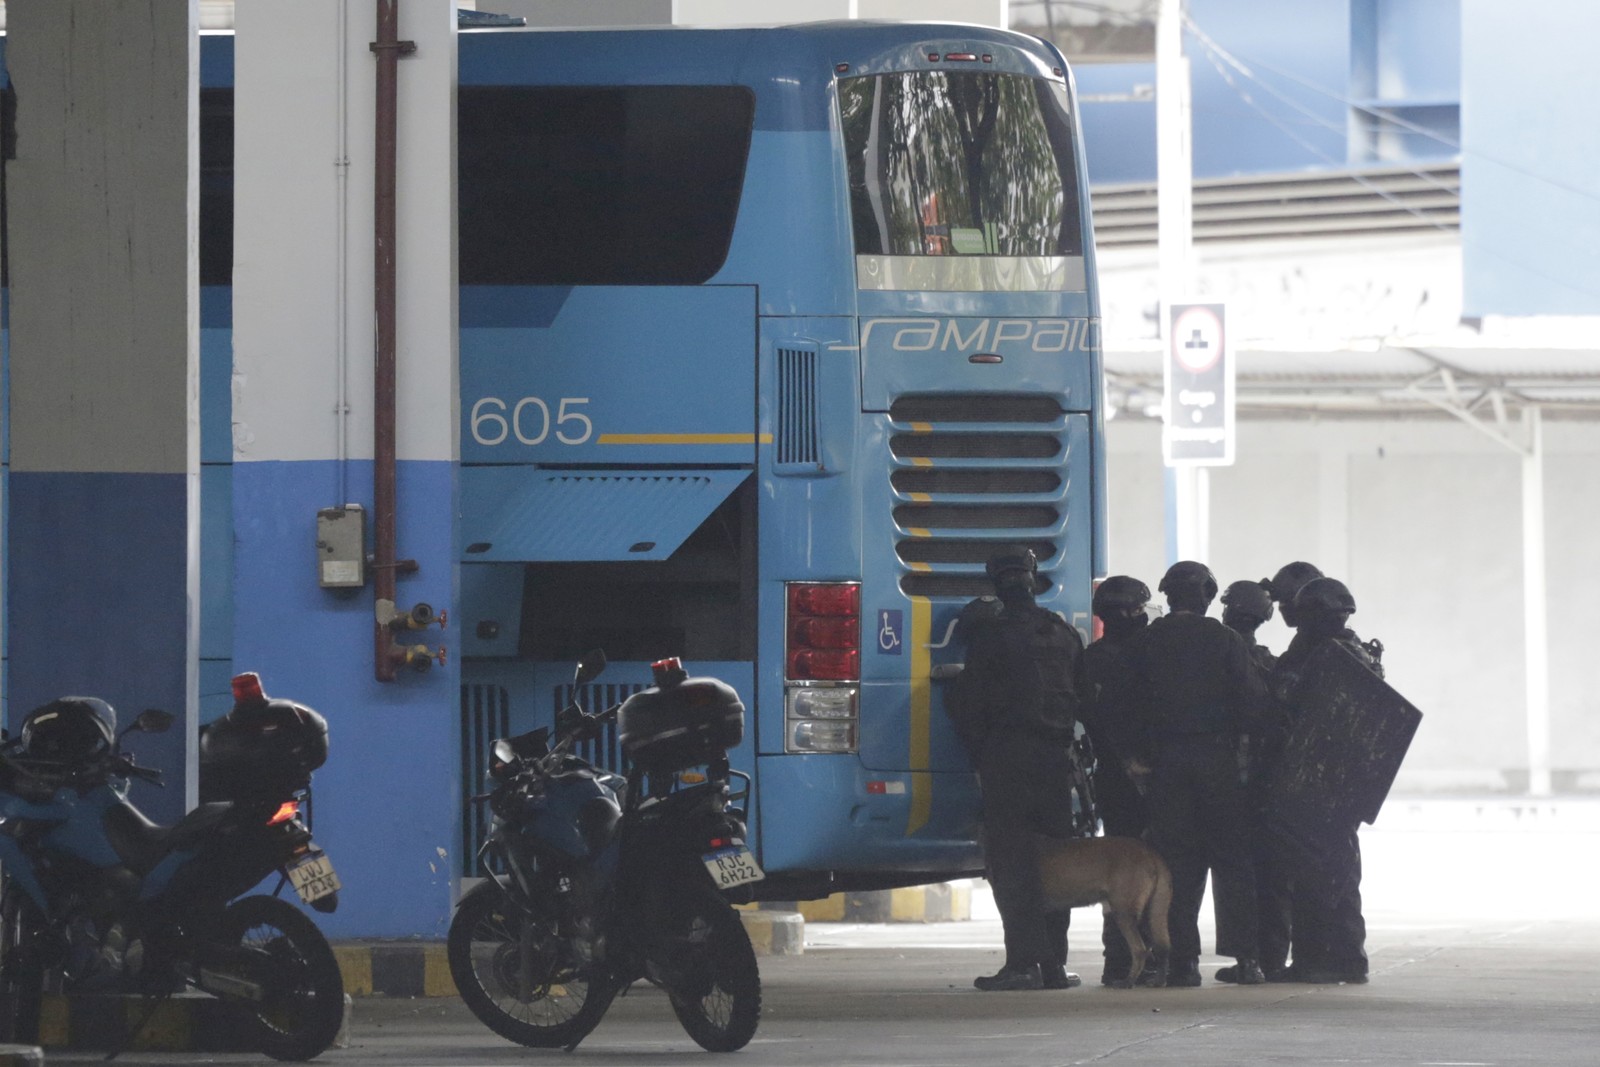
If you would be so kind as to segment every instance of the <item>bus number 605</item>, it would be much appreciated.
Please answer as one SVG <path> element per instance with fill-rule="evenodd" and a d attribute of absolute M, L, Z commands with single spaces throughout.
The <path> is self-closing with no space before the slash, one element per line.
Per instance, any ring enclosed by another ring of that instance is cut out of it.
<path fill-rule="evenodd" d="M 473 439 L 480 445 L 491 446 L 499 445 L 512 435 L 522 445 L 532 446 L 542 444 L 551 432 L 552 418 L 549 406 L 541 397 L 529 396 L 518 400 L 509 409 L 506 401 L 496 397 L 485 397 L 477 401 L 471 409 L 470 418 Z M 587 442 L 593 436 L 593 426 L 589 417 L 573 408 L 589 403 L 589 397 L 564 397 L 559 399 L 554 423 L 556 440 L 565 445 L 577 445 Z"/>

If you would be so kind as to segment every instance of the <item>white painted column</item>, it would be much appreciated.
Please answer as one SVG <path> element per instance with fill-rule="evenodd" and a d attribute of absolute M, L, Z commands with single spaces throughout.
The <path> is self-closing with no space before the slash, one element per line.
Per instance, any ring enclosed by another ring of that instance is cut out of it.
<path fill-rule="evenodd" d="M 236 461 L 371 460 L 373 445 L 373 59 L 369 48 L 375 16 L 373 0 L 239 0 L 236 11 L 236 90 L 234 322 Z M 458 437 L 450 402 L 456 389 L 457 345 L 454 227 L 454 91 L 456 59 L 453 5 L 402 4 L 400 35 L 417 43 L 417 52 L 401 59 L 399 157 L 398 452 L 401 459 L 450 460 L 457 455 Z"/>
<path fill-rule="evenodd" d="M 774 25 L 857 17 L 857 0 L 765 0 L 756 4 L 749 0 L 672 0 L 671 20 L 673 25 L 715 27 L 724 26 Z"/>
<path fill-rule="evenodd" d="M 1192 182 L 1189 67 L 1182 51 L 1182 0 L 1161 0 L 1156 28 L 1158 257 L 1159 325 L 1164 340 L 1170 343 L 1170 306 L 1193 298 L 1194 266 L 1192 255 Z M 1209 536 L 1208 475 L 1199 469 L 1181 467 L 1170 470 L 1172 502 L 1168 520 L 1175 526 L 1168 540 L 1170 557 L 1204 561 Z"/>
<path fill-rule="evenodd" d="M 1546 566 L 1545 551 L 1545 513 L 1543 479 L 1543 434 L 1540 408 L 1532 405 L 1524 410 L 1523 419 L 1527 444 L 1522 461 L 1522 516 L 1527 729 L 1530 796 L 1549 796 L 1552 790 Z"/>
<path fill-rule="evenodd" d="M 665 26 L 673 24 L 673 0 L 484 0 L 479 10 L 522 17 L 529 27 L 568 27 Z"/>
<path fill-rule="evenodd" d="M 1005 28 L 1009 20 L 1009 0 L 857 0 L 857 17 L 864 19 L 889 19 L 911 21 L 962 22 Z"/>

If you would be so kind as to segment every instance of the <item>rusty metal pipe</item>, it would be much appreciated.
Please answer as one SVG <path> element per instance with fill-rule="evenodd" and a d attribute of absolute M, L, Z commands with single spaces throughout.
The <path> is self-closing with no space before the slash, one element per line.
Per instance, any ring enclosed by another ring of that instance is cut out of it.
<path fill-rule="evenodd" d="M 375 290 L 374 427 L 374 517 L 375 678 L 382 683 L 395 680 L 392 633 L 382 620 L 395 609 L 397 556 L 396 451 L 396 239 L 397 101 L 398 62 L 401 52 L 398 30 L 398 0 L 377 0 L 376 41 L 371 47 L 376 57 L 376 89 L 374 189 Z"/>

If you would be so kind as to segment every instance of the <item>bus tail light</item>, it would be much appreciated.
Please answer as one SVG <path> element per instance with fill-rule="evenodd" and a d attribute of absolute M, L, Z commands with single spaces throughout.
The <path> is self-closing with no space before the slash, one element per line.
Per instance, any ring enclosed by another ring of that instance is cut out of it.
<path fill-rule="evenodd" d="M 785 720 L 786 724 L 785 751 L 792 753 L 851 753 L 858 748 L 860 656 L 860 587 L 858 583 L 795 583 L 786 586 Z"/>

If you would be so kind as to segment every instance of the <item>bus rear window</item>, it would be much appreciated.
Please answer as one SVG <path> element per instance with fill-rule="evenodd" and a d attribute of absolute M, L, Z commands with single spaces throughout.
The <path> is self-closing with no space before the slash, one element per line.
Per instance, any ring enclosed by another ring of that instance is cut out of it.
<path fill-rule="evenodd" d="M 469 285 L 631 285 L 704 283 L 721 267 L 730 246 L 753 126 L 754 95 L 744 86 L 666 86 L 620 87 L 460 87 L 458 124 L 460 281 Z"/>
<path fill-rule="evenodd" d="M 914 256 L 1077 256 L 1084 252 L 1078 182 L 1067 93 L 1062 83 L 1008 74 L 929 71 L 844 79 L 837 82 L 848 166 L 855 247 L 857 255 Z"/>

